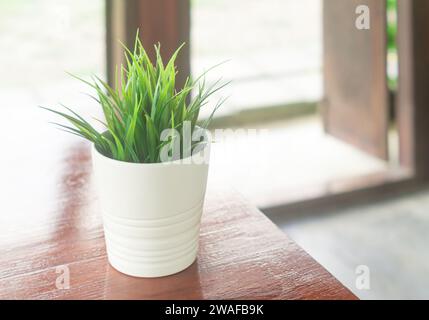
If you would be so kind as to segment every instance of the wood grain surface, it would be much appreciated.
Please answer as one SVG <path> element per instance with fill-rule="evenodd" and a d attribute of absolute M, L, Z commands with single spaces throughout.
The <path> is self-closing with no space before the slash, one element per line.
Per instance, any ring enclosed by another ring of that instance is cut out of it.
<path fill-rule="evenodd" d="M 51 129 L 36 113 L 33 118 L 29 110 L 24 120 L 17 112 L 8 113 L 7 121 L 0 120 L 2 133 L 6 134 L 16 120 L 28 121 L 26 129 L 15 135 L 3 135 L 3 151 L 0 166 L 0 299 L 355 299 L 356 297 L 274 225 L 259 211 L 248 204 L 243 198 L 216 179 L 216 170 L 211 172 L 201 228 L 200 247 L 198 259 L 190 268 L 176 275 L 155 279 L 138 279 L 121 274 L 109 265 L 106 256 L 101 217 L 91 179 L 91 161 L 89 144 Z M 63 275 L 65 269 L 69 270 L 70 284 L 69 289 L 57 289 L 57 278 Z M 29 137 L 35 143 L 29 144 Z"/>

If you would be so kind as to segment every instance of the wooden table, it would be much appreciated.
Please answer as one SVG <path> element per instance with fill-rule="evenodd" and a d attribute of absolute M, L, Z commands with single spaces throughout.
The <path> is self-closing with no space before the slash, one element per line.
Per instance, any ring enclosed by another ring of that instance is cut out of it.
<path fill-rule="evenodd" d="M 2 147 L 2 158 L 0 162 L 0 298 L 5 299 L 217 299 L 355 299 L 355 296 L 257 210 L 211 175 L 201 229 L 200 247 L 198 259 L 190 268 L 176 275 L 157 279 L 138 279 L 121 274 L 107 263 L 100 213 L 91 178 L 91 162 L 88 144 L 67 136 L 46 126 L 30 131 L 6 135 Z M 14 122 L 14 114 L 8 114 L 7 121 L 11 127 Z M 3 130 L 9 125 L 3 120 Z M 69 289 L 65 278 L 69 274 Z"/>

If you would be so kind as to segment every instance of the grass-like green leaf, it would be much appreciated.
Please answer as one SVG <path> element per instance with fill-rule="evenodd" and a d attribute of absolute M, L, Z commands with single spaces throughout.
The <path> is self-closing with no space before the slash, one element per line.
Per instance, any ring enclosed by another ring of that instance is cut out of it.
<path fill-rule="evenodd" d="M 68 121 L 72 125 L 57 124 L 61 130 L 80 136 L 94 143 L 97 149 L 107 156 L 117 160 L 140 163 L 152 163 L 160 161 L 160 150 L 166 143 L 171 143 L 176 138 L 161 142 L 160 135 L 164 129 L 181 129 L 185 121 L 191 121 L 191 135 L 195 127 L 200 113 L 200 109 L 208 103 L 208 99 L 216 92 L 220 90 L 229 83 L 221 84 L 219 80 L 207 88 L 205 80 L 206 72 L 194 80 L 188 78 L 182 88 L 176 89 L 176 78 L 177 72 L 175 63 L 178 55 L 183 45 L 176 50 L 167 63 L 162 60 L 160 45 L 155 45 L 155 61 L 152 63 L 137 34 L 133 52 L 124 46 L 125 64 L 116 68 L 115 87 L 110 87 L 107 83 L 98 77 L 94 76 L 92 82 L 85 80 L 73 75 L 72 76 L 88 85 L 96 92 L 96 96 L 89 96 L 99 103 L 105 116 L 103 121 L 98 120 L 105 128 L 106 132 L 99 132 L 86 120 L 70 108 L 64 107 L 67 112 L 62 112 L 49 108 L 43 108 L 54 113 Z M 225 100 L 220 100 L 215 106 L 209 118 L 204 122 L 203 127 L 208 125 L 214 113 L 222 104 Z M 195 91 L 194 98 L 191 97 L 191 91 Z"/>

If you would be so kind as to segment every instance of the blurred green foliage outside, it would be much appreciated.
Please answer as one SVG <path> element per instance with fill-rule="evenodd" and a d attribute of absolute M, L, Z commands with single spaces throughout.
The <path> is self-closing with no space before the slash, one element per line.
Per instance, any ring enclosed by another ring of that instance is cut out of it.
<path fill-rule="evenodd" d="M 387 0 L 387 40 L 388 60 L 388 64 L 397 64 L 397 45 L 396 41 L 397 33 L 397 0 Z M 397 72 L 390 72 L 388 71 L 387 75 L 388 79 L 388 85 L 391 90 L 396 90 L 398 81 L 397 76 Z M 394 68 L 389 68 L 388 66 L 388 70 L 396 69 Z"/>

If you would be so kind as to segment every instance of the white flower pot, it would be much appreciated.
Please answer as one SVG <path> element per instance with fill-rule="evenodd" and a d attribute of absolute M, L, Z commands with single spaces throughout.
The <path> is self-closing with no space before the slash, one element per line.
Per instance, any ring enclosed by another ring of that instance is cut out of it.
<path fill-rule="evenodd" d="M 131 163 L 114 160 L 103 155 L 94 148 L 92 153 L 95 182 L 98 193 L 103 219 L 107 253 L 110 264 L 119 271 L 125 274 L 138 277 L 158 277 L 170 275 L 184 270 L 195 261 L 198 249 L 199 229 L 206 187 L 208 171 L 208 161 L 201 164 L 184 164 L 179 162 L 159 163 L 153 164 Z"/>

